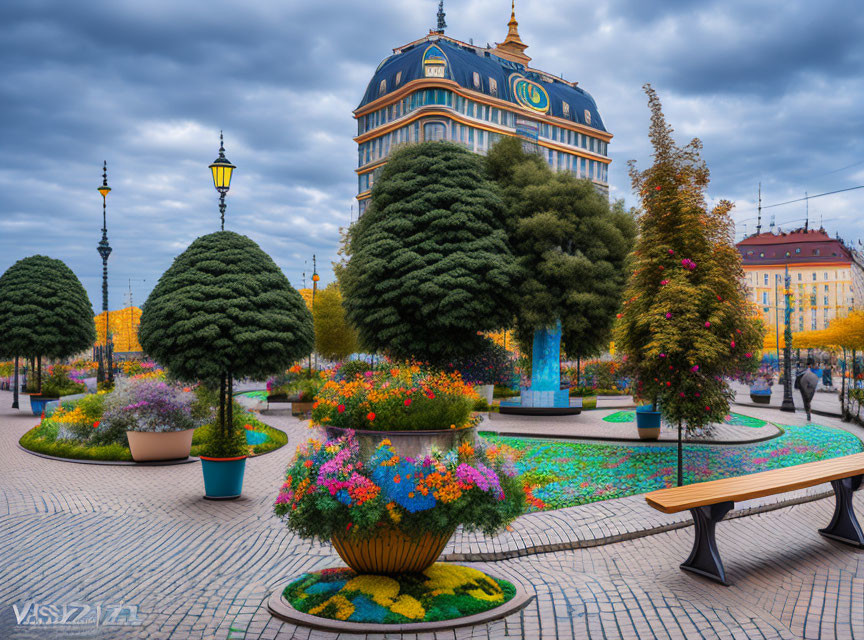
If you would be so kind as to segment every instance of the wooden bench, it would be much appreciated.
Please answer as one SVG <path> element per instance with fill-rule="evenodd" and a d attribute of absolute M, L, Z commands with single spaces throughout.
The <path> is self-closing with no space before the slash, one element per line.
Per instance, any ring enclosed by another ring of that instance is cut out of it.
<path fill-rule="evenodd" d="M 861 487 L 864 476 L 864 453 L 852 455 L 736 477 L 659 490 L 645 495 L 649 505 L 665 513 L 675 513 L 690 509 L 695 524 L 695 541 L 689 557 L 680 569 L 690 571 L 727 585 L 725 574 L 716 544 L 715 527 L 733 507 L 734 503 L 787 492 L 830 482 L 835 492 L 836 502 L 833 518 L 827 527 L 818 531 L 821 535 L 864 549 L 864 535 L 853 511 L 853 493 Z"/>

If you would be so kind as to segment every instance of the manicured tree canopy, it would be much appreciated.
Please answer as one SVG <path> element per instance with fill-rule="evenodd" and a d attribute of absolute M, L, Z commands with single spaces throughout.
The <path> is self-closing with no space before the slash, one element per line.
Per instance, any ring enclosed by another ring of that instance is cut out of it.
<path fill-rule="evenodd" d="M 357 350 L 357 338 L 356 331 L 348 324 L 342 304 L 342 297 L 338 284 L 334 282 L 318 292 L 315 297 L 313 311 L 315 338 L 315 351 L 328 359 L 341 360 Z"/>
<path fill-rule="evenodd" d="M 92 347 L 96 337 L 93 309 L 86 292 L 75 274 L 61 261 L 44 256 L 36 255 L 17 261 L 0 278 L 0 357 L 21 356 L 31 358 L 42 356 L 59 359 L 68 357 Z"/>
<path fill-rule="evenodd" d="M 622 203 L 610 208 L 607 198 L 599 194 L 590 181 L 576 178 L 571 172 L 554 172 L 538 154 L 525 152 L 520 140 L 506 137 L 492 148 L 487 157 L 487 166 L 490 174 L 498 183 L 504 196 L 511 244 L 520 268 L 517 325 L 520 343 L 528 349 L 535 329 L 553 326 L 560 318 L 565 352 L 572 357 L 591 355 L 606 347 L 625 281 L 624 264 L 632 245 L 636 229 L 632 214 L 625 211 Z"/>
<path fill-rule="evenodd" d="M 264 377 L 285 368 L 312 349 L 313 335 L 311 315 L 301 297 L 270 257 L 251 239 L 233 232 L 222 231 L 198 238 L 179 256 L 162 276 L 143 307 L 138 337 L 145 351 L 181 379 L 215 381 L 228 371 L 235 377 Z"/>
<path fill-rule="evenodd" d="M 681 149 L 676 146 L 653 88 L 645 86 L 652 114 L 650 136 L 654 150 L 654 164 L 640 173 L 631 162 L 631 177 L 635 191 L 641 196 L 640 232 L 632 258 L 632 270 L 619 323 L 616 327 L 615 342 L 635 374 L 638 395 L 650 402 L 658 398 L 663 416 L 674 424 L 682 423 L 691 430 L 724 420 L 732 395 L 725 377 L 756 371 L 758 364 L 757 352 L 763 345 L 763 328 L 747 298 L 740 256 L 732 241 L 730 202 L 722 201 L 710 211 L 706 207 L 704 193 L 709 181 L 709 171 L 699 155 L 701 144 L 697 138 Z"/>
<path fill-rule="evenodd" d="M 349 322 L 357 328 L 361 344 L 368 348 L 381 350 L 401 358 L 415 357 L 438 363 L 480 347 L 477 331 L 497 329 L 512 322 L 511 301 L 516 272 L 502 219 L 503 207 L 494 185 L 486 178 L 481 158 L 457 145 L 440 141 L 407 146 L 393 153 L 373 188 L 370 207 L 351 230 L 350 257 L 340 280 Z"/>

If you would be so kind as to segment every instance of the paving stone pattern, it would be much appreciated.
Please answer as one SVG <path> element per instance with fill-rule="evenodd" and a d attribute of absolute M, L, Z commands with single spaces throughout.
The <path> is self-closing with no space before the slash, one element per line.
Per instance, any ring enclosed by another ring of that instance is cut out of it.
<path fill-rule="evenodd" d="M 309 435 L 303 424 L 280 411 L 262 417 L 289 432 L 290 444 L 281 450 L 249 461 L 242 500 L 212 503 L 201 498 L 203 486 L 198 464 L 150 468 L 101 466 L 55 462 L 19 450 L 15 442 L 37 419 L 9 409 L 11 394 L 0 391 L 0 639 L 132 638 L 185 639 L 361 638 L 296 628 L 271 617 L 265 605 L 271 591 L 304 571 L 341 564 L 329 546 L 304 541 L 289 533 L 271 513 L 271 504 L 295 444 Z M 442 633 L 402 637 L 420 639 L 505 638 L 864 638 L 864 553 L 823 539 L 815 531 L 830 520 L 834 499 L 823 499 L 722 522 L 717 537 L 733 587 L 725 588 L 680 572 L 678 565 L 688 554 L 693 534 L 685 516 L 667 516 L 648 508 L 640 496 L 633 497 L 524 516 L 507 533 L 490 540 L 460 532 L 446 549 L 447 557 L 479 561 L 475 565 L 495 575 L 522 583 L 538 597 L 526 610 L 492 624 Z M 138 627 L 98 628 L 16 626 L 12 606 L 30 600 L 46 603 L 122 602 L 139 605 L 143 625 Z M 760 509 L 776 507 L 777 499 L 743 504 Z M 858 512 L 864 515 L 864 495 L 855 497 Z M 823 494 L 828 487 L 817 487 L 808 493 Z"/>

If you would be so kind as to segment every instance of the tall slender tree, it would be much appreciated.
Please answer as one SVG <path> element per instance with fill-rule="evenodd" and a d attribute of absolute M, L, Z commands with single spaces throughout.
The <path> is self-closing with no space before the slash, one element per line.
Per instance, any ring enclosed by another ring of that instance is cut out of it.
<path fill-rule="evenodd" d="M 630 173 L 634 191 L 640 196 L 639 234 L 631 260 L 632 269 L 615 333 L 616 345 L 626 357 L 640 397 L 658 403 L 664 419 L 678 426 L 678 484 L 682 483 L 682 430 L 692 431 L 724 420 L 733 394 L 727 379 L 736 374 L 755 371 L 764 332 L 748 299 L 739 252 L 734 245 L 730 202 L 723 200 L 710 210 L 704 201 L 710 173 L 700 154 L 702 143 L 696 138 L 684 147 L 677 146 L 663 114 L 660 100 L 651 85 L 645 85 L 651 112 L 650 138 L 653 148 L 653 165 L 641 172 L 631 160 Z"/>

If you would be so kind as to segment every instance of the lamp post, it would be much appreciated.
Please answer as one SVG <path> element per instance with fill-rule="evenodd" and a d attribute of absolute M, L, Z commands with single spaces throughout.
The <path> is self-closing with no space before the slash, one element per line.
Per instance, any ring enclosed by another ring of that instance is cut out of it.
<path fill-rule="evenodd" d="M 317 290 L 317 285 L 321 277 L 317 273 L 316 255 L 313 254 L 313 263 L 312 286 L 312 303 L 313 325 L 314 327 L 314 321 L 315 299 L 316 294 Z M 314 346 L 313 351 L 315 354 L 315 367 L 317 371 L 317 352 L 314 352 Z M 310 357 L 310 363 L 311 361 L 311 355 Z"/>
<path fill-rule="evenodd" d="M 786 264 L 784 284 L 785 286 L 784 294 L 785 300 L 784 321 L 785 325 L 784 338 L 784 395 L 780 410 L 788 412 L 794 412 L 795 408 L 792 391 L 791 342 L 792 342 L 791 319 L 791 278 Z"/>
<path fill-rule="evenodd" d="M 230 184 L 233 171 L 236 167 L 225 157 L 225 152 L 222 132 L 220 130 L 220 142 L 219 155 L 215 161 L 209 165 L 212 173 L 215 188 L 220 195 L 219 202 L 219 207 L 221 218 L 221 230 L 224 231 L 224 223 L 226 206 L 225 203 L 225 197 L 230 188 Z"/>
<path fill-rule="evenodd" d="M 103 199 L 103 218 L 102 237 L 96 249 L 102 259 L 103 270 L 102 283 L 102 307 L 105 314 L 105 349 L 107 353 L 107 371 L 103 373 L 102 378 L 107 373 L 107 381 L 109 386 L 113 386 L 113 374 L 112 351 L 110 341 L 108 299 L 107 262 L 112 250 L 108 242 L 107 233 L 106 203 L 107 195 L 111 190 L 107 182 L 107 161 L 103 161 L 103 184 L 97 188 Z M 101 370 L 102 360 L 100 356 L 99 366 Z"/>

